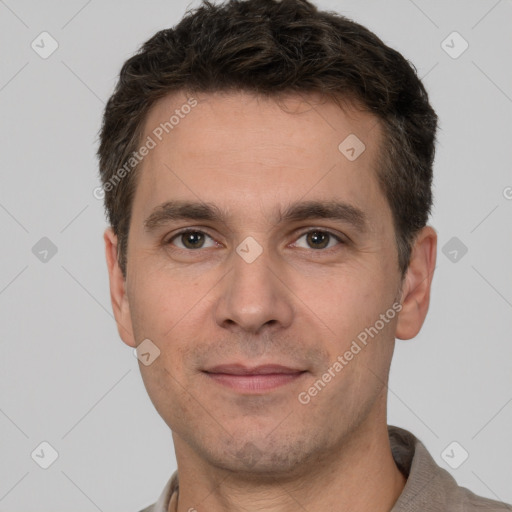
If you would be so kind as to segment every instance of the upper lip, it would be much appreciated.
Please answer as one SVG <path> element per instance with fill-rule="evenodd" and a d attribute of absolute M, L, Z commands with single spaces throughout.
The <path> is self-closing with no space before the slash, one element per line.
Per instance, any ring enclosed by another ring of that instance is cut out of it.
<path fill-rule="evenodd" d="M 305 370 L 275 364 L 259 365 L 261 366 L 250 367 L 240 364 L 225 364 L 212 367 L 204 370 L 207 373 L 214 373 L 236 375 L 258 375 L 281 374 L 292 374 L 304 372 Z"/>

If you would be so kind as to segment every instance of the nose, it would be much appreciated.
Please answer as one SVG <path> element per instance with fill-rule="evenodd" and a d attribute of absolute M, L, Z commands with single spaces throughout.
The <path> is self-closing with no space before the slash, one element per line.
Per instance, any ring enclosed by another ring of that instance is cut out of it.
<path fill-rule="evenodd" d="M 294 310 L 292 302 L 292 294 L 286 284 L 285 268 L 276 261 L 270 258 L 266 249 L 261 254 L 253 261 L 245 259 L 237 253 L 233 253 L 231 260 L 232 267 L 220 284 L 219 291 L 219 296 L 215 312 L 216 321 L 219 326 L 232 330 L 238 330 L 253 334 L 259 334 L 266 329 L 287 328 L 292 322 Z"/>

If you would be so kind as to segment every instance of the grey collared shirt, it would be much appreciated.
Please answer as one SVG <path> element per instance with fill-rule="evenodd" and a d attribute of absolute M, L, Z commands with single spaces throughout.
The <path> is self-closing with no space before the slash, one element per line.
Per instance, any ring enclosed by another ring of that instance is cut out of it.
<path fill-rule="evenodd" d="M 471 512 L 478 511 L 497 512 L 512 511 L 512 506 L 500 502 L 477 496 L 467 489 L 459 486 L 451 475 L 437 464 L 422 443 L 411 433 L 398 427 L 388 426 L 388 430 L 393 457 L 398 467 L 407 478 L 406 484 L 391 512 Z M 178 477 L 176 471 L 168 481 L 157 502 L 140 512 L 177 512 L 178 484 Z"/>

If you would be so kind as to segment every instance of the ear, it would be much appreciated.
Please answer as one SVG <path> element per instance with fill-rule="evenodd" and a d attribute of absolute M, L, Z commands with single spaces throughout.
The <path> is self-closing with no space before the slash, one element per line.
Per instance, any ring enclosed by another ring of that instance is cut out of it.
<path fill-rule="evenodd" d="M 405 276 L 402 288 L 402 309 L 399 313 L 396 330 L 396 337 L 403 340 L 410 339 L 418 334 L 423 324 L 429 308 L 431 285 L 436 262 L 437 246 L 437 234 L 432 227 L 426 225 L 418 234 L 412 247 L 410 264 Z"/>
<path fill-rule="evenodd" d="M 118 262 L 118 240 L 111 227 L 105 230 L 104 236 L 106 257 L 109 275 L 110 291 L 111 301 L 115 318 L 117 325 L 119 334 L 124 343 L 132 347 L 136 347 L 133 334 L 128 298 L 126 292 L 126 282 Z"/>

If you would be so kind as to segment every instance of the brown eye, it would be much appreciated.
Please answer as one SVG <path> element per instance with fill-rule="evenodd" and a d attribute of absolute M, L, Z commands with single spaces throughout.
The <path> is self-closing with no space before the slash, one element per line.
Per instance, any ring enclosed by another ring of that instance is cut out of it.
<path fill-rule="evenodd" d="M 317 249 L 321 249 L 325 248 L 328 244 L 330 237 L 330 235 L 324 232 L 316 231 L 312 231 L 306 235 L 306 239 L 308 244 L 313 248 Z"/>
<path fill-rule="evenodd" d="M 315 229 L 305 233 L 299 237 L 299 239 L 305 238 L 307 246 L 302 245 L 298 244 L 298 241 L 294 244 L 295 245 L 305 248 L 314 249 L 324 249 L 333 247 L 337 243 L 343 243 L 341 239 L 337 236 L 327 231 Z"/>
<path fill-rule="evenodd" d="M 210 236 L 205 233 L 201 231 L 195 230 L 188 230 L 177 234 L 168 241 L 168 243 L 176 246 L 181 249 L 191 249 L 191 250 L 204 248 L 207 237 L 208 238 L 213 241 Z M 208 247 L 211 247 L 215 244 L 212 244 Z"/>

